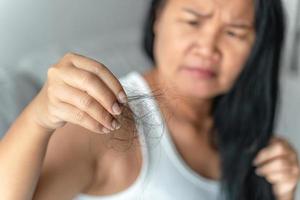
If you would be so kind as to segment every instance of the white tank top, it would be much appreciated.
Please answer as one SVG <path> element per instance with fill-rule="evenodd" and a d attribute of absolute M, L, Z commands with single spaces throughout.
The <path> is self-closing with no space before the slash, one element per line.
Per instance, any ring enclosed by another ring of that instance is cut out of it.
<path fill-rule="evenodd" d="M 79 194 L 74 200 L 183 200 L 187 199 L 192 200 L 215 200 L 220 198 L 220 183 L 203 177 L 198 174 L 187 165 L 176 149 L 169 134 L 156 101 L 152 98 L 131 101 L 129 105 L 136 115 L 137 119 L 143 118 L 143 123 L 137 123 L 137 128 L 141 145 L 143 160 L 140 173 L 134 183 L 128 188 L 123 191 L 111 195 L 99 196 L 95 196 L 83 194 Z M 144 94 L 153 95 L 147 83 L 139 73 L 134 71 L 121 78 L 120 81 L 124 88 L 128 96 Z"/>

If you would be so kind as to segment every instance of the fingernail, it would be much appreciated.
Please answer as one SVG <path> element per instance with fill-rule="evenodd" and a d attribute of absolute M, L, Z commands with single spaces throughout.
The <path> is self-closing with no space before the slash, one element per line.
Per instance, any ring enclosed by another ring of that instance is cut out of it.
<path fill-rule="evenodd" d="M 112 109 L 114 113 L 114 114 L 118 115 L 121 114 L 121 109 L 118 103 L 117 102 L 113 104 Z"/>
<path fill-rule="evenodd" d="M 123 91 L 118 94 L 118 99 L 120 102 L 121 103 L 126 103 L 128 100 L 126 95 Z"/>
<path fill-rule="evenodd" d="M 115 130 L 119 129 L 121 126 L 121 125 L 118 121 L 114 119 L 112 122 L 112 128 Z"/>
<path fill-rule="evenodd" d="M 110 130 L 104 127 L 102 128 L 102 132 L 106 134 L 110 133 Z"/>

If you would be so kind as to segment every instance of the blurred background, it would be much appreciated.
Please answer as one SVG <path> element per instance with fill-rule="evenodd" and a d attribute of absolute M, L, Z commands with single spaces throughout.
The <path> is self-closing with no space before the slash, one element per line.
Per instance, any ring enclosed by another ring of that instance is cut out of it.
<path fill-rule="evenodd" d="M 132 70 L 142 71 L 151 65 L 141 51 L 140 41 L 142 24 L 149 0 L 28 0 L 0 0 L 0 105 L 0 136 L 4 134 L 9 125 L 37 92 L 45 80 L 47 69 L 67 52 L 71 51 L 91 57 L 100 61 L 105 64 L 119 77 Z M 300 4 L 298 0 L 283 0 L 287 15 L 288 29 L 285 48 L 282 61 L 281 82 L 282 92 L 275 132 L 288 138 L 300 152 L 300 77 L 299 73 L 300 41 Z"/>

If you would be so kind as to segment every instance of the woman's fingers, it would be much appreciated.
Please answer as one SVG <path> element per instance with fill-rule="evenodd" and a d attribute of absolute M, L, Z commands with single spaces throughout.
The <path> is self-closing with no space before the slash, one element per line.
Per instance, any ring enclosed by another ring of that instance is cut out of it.
<path fill-rule="evenodd" d="M 278 200 L 279 199 L 294 199 L 292 198 L 286 198 L 294 196 L 294 194 L 298 180 L 298 177 L 286 171 L 280 171 L 282 172 L 271 173 L 266 175 L 265 177 L 268 182 L 272 184 L 273 188 L 273 190 Z"/>
<path fill-rule="evenodd" d="M 273 184 L 277 184 L 286 182 L 295 181 L 296 177 L 294 173 L 290 173 L 289 171 L 276 171 L 278 172 L 269 173 L 265 173 L 267 174 L 263 176 L 268 180 L 269 183 Z"/>
<path fill-rule="evenodd" d="M 126 95 L 124 90 L 118 79 L 116 78 L 110 70 L 108 70 L 106 66 L 101 63 L 100 63 L 95 60 L 86 57 L 81 55 L 73 54 L 69 54 L 70 57 L 72 57 L 71 60 L 72 64 L 76 67 L 92 73 L 97 76 L 110 88 L 117 98 L 120 103 L 126 103 L 127 101 Z"/>
<path fill-rule="evenodd" d="M 291 170 L 291 165 L 292 167 L 294 163 L 289 159 L 285 157 L 282 157 L 275 159 L 268 162 L 264 164 L 256 169 L 256 173 L 260 175 L 264 175 L 272 173 L 277 174 L 275 173 L 282 172 L 293 172 L 289 170 Z"/>
<path fill-rule="evenodd" d="M 275 196 L 279 199 L 293 196 L 296 187 L 300 176 L 300 168 L 296 152 L 292 146 L 288 142 L 284 140 L 279 138 L 275 138 L 270 142 L 269 146 L 268 146 L 260 151 L 257 156 L 254 160 L 254 164 L 257 168 L 256 169 L 256 174 L 263 177 L 272 184 Z"/>
<path fill-rule="evenodd" d="M 85 128 L 93 132 L 99 133 L 102 134 L 106 134 L 110 132 L 110 131 L 90 116 L 85 112 L 71 105 L 66 103 L 60 102 L 57 107 L 53 109 L 53 113 L 57 116 L 56 117 L 61 119 L 61 120 L 70 122 L 74 124 L 76 124 Z"/>
<path fill-rule="evenodd" d="M 65 103 L 70 104 L 76 107 L 81 110 L 85 111 L 88 114 L 94 119 L 110 130 L 114 130 L 119 127 L 117 120 L 113 118 L 113 116 L 100 104 L 92 97 L 87 93 L 77 89 L 65 84 L 58 86 L 55 90 L 56 96 L 58 100 Z"/>
<path fill-rule="evenodd" d="M 254 160 L 254 162 L 253 160 L 254 165 L 259 165 L 269 160 L 271 160 L 277 157 L 293 154 L 293 156 L 295 156 L 294 153 L 295 154 L 287 145 L 282 142 L 273 140 L 270 144 L 270 145 L 260 151 Z"/>
<path fill-rule="evenodd" d="M 61 70 L 60 70 L 59 74 L 62 80 L 67 84 L 71 86 L 81 90 L 87 93 L 100 103 L 105 109 L 113 115 L 117 115 L 121 114 L 122 110 L 121 106 L 118 101 L 115 95 L 105 83 L 99 78 L 95 75 L 91 73 L 84 70 L 82 70 L 72 66 L 68 66 Z"/>
<path fill-rule="evenodd" d="M 122 111 L 122 106 L 120 102 L 124 102 L 127 100 L 126 95 L 121 85 L 114 75 L 102 64 L 94 60 L 78 55 L 70 53 L 63 57 L 60 61 L 48 70 L 48 80 L 39 94 L 36 103 L 35 115 L 40 126 L 50 129 L 55 129 L 62 126 L 68 121 L 72 123 L 81 124 L 85 127 L 94 131 L 103 126 L 111 130 L 119 129 L 120 125 L 114 117 L 116 115 L 120 115 Z M 60 106 L 63 106 L 60 112 L 59 111 Z M 61 117 L 56 114 L 62 114 Z M 56 108 L 55 112 L 52 108 Z"/>

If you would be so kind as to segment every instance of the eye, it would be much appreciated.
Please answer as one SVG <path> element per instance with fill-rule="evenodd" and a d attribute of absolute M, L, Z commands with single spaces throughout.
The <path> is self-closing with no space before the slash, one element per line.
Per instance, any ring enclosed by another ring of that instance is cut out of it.
<path fill-rule="evenodd" d="M 189 20 L 191 21 L 187 21 L 188 24 L 192 26 L 199 26 L 200 25 L 199 21 L 193 20 Z"/>
<path fill-rule="evenodd" d="M 235 32 L 231 31 L 227 31 L 226 34 L 231 37 L 237 37 L 238 36 Z"/>
<path fill-rule="evenodd" d="M 180 22 L 182 25 L 187 26 L 193 28 L 198 28 L 202 23 L 200 19 L 192 18 L 188 19 L 190 18 L 181 18 L 183 19 L 179 19 L 178 22 Z"/>
<path fill-rule="evenodd" d="M 196 28 L 200 26 L 201 24 L 202 23 L 198 20 L 185 20 L 184 23 L 193 28 Z"/>
<path fill-rule="evenodd" d="M 238 33 L 234 31 L 226 31 L 226 35 L 232 38 L 243 39 L 245 37 L 244 34 Z"/>

